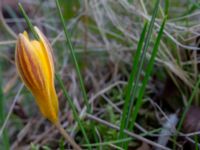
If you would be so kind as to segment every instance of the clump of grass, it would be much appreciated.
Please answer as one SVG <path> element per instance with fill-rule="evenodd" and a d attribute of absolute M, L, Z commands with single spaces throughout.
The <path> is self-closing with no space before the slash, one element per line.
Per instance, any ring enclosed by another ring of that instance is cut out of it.
<path fill-rule="evenodd" d="M 144 94 L 145 88 L 147 85 L 148 79 L 152 70 L 154 61 L 158 50 L 158 48 L 163 31 L 165 23 L 165 19 L 164 21 L 159 32 L 159 34 L 156 40 L 154 48 L 153 48 L 151 57 L 147 66 L 144 79 L 140 88 L 139 85 L 139 79 L 142 69 L 146 53 L 147 53 L 147 49 L 149 45 L 149 42 L 151 38 L 154 22 L 156 17 L 159 5 L 159 0 L 157 0 L 155 6 L 152 18 L 149 26 L 147 31 L 146 32 L 147 24 L 145 24 L 144 28 L 139 41 L 138 46 L 135 57 L 134 58 L 133 65 L 133 69 L 129 80 L 126 94 L 125 103 L 123 110 L 123 115 L 121 121 L 120 129 L 119 138 L 120 139 L 124 137 L 124 129 L 128 128 L 126 129 L 132 130 L 134 126 L 138 113 L 142 104 L 142 99 Z M 133 105 L 135 97 L 137 97 L 137 101 L 135 106 L 133 109 Z M 127 149 L 127 147 L 128 143 L 123 143 L 123 148 Z M 139 92 L 138 96 L 135 94 Z"/>

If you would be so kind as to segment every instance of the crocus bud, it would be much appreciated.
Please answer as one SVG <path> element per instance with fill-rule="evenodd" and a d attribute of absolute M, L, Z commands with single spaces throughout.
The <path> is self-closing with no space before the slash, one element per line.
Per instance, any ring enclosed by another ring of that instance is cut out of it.
<path fill-rule="evenodd" d="M 58 122 L 58 100 L 54 84 L 54 66 L 53 62 L 52 49 L 49 42 L 48 42 L 46 38 L 40 30 L 36 27 L 34 27 L 35 30 L 39 37 L 39 40 L 30 40 L 26 31 L 25 30 L 23 34 L 19 34 L 17 41 L 15 55 L 15 60 L 18 73 L 20 77 L 25 84 L 27 88 L 31 91 L 36 100 L 37 105 L 38 105 L 43 116 L 50 120 L 54 124 Z"/>

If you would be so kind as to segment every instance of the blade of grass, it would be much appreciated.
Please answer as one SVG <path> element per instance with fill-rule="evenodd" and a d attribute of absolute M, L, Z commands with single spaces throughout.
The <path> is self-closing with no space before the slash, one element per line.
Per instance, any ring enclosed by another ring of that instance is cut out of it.
<path fill-rule="evenodd" d="M 122 117 L 120 123 L 120 130 L 118 138 L 119 139 L 123 138 L 123 130 L 127 127 L 126 124 L 126 119 L 128 111 L 128 108 L 127 110 L 130 100 L 129 102 L 133 88 L 134 80 L 135 74 L 137 70 L 137 66 L 139 62 L 139 60 L 141 53 L 143 44 L 145 37 L 145 35 L 147 27 L 147 23 L 146 22 L 143 28 L 143 31 L 142 31 L 138 45 L 135 56 L 133 62 L 133 69 L 131 73 L 130 78 L 128 82 L 128 84 L 125 91 L 126 92 L 125 103 L 123 109 Z"/>
<path fill-rule="evenodd" d="M 123 131 L 124 127 L 125 129 L 129 124 L 131 113 L 133 108 L 134 100 L 136 96 L 138 89 L 139 78 L 141 73 L 145 57 L 147 51 L 147 47 L 148 48 L 152 33 L 155 20 L 156 16 L 158 11 L 159 5 L 160 0 L 157 0 L 154 6 L 154 9 L 153 14 L 151 19 L 150 24 L 148 29 L 146 38 L 144 42 L 144 47 L 142 51 L 141 57 L 139 61 L 139 63 L 136 70 L 132 70 L 136 72 L 130 75 L 132 75 L 136 74 L 135 77 L 131 77 L 134 78 L 134 85 L 132 82 L 133 87 L 131 87 L 130 93 L 128 93 L 126 100 L 130 102 L 128 102 L 128 107 L 125 105 L 126 108 L 123 110 L 128 110 L 128 114 L 125 114 L 126 119 L 125 119 L 121 122 L 124 123 L 123 121 L 125 120 L 125 125 L 124 126 L 121 130 Z M 123 143 L 122 147 L 125 149 L 127 149 L 128 143 Z M 122 133 L 121 139 L 122 138 L 124 137 L 124 133 Z"/>
<path fill-rule="evenodd" d="M 194 139 L 195 137 L 195 150 L 199 150 L 199 144 L 198 146 L 199 140 L 198 139 L 198 135 L 195 135 Z"/>
<path fill-rule="evenodd" d="M 5 101 L 2 87 L 2 77 L 1 73 L 2 74 L 1 70 L 1 66 L 0 67 L 0 80 L 1 78 L 0 83 L 0 124 L 1 128 L 3 124 L 4 124 L 5 118 L 5 111 L 4 113 L 5 109 L 5 106 L 4 99 Z M 9 140 L 8 136 L 7 131 L 5 128 L 2 135 L 2 140 L 3 144 L 2 142 L 3 146 L 2 144 L 3 149 L 8 150 L 10 149 Z M 1 65 L 2 63 L 3 62 L 0 62 Z"/>
<path fill-rule="evenodd" d="M 56 4 L 58 11 L 59 15 L 64 31 L 64 32 L 66 39 L 66 44 L 69 48 L 71 56 L 72 56 L 73 62 L 75 66 L 76 71 L 80 84 L 81 91 L 83 96 L 84 102 L 86 106 L 88 111 L 91 112 L 91 109 L 89 105 L 88 99 L 84 85 L 83 79 L 80 72 L 80 68 L 76 58 L 75 52 L 71 42 L 71 40 L 68 33 L 65 23 L 64 18 L 61 11 L 60 5 L 58 0 L 56 0 Z"/>
<path fill-rule="evenodd" d="M 200 84 L 200 77 L 199 75 L 198 80 L 195 86 L 194 87 L 194 88 L 190 97 L 188 103 L 183 112 L 178 125 L 177 128 L 177 130 L 175 136 L 173 138 L 174 141 L 176 141 L 178 132 L 179 132 L 182 126 L 186 115 L 191 105 L 196 94 L 199 90 L 198 91 Z M 176 145 L 174 142 L 173 147 L 174 150 L 176 149 Z"/>
<path fill-rule="evenodd" d="M 73 62 L 75 66 L 76 71 L 79 81 L 81 90 L 83 97 L 84 102 L 87 108 L 87 110 L 90 114 L 92 111 L 92 110 L 90 106 L 89 105 L 89 101 L 86 93 L 86 89 L 85 89 L 83 80 L 82 76 L 80 72 L 80 68 L 76 58 L 75 51 L 72 45 L 72 43 L 65 24 L 64 18 L 61 11 L 60 5 L 58 0 L 56 0 L 56 4 L 59 16 L 64 30 L 64 32 L 66 39 L 66 44 L 69 48 L 71 56 L 72 56 Z M 92 126 L 92 130 L 94 133 L 94 126 Z M 89 141 L 87 138 L 87 142 L 89 145 Z M 90 147 L 89 149 L 91 149 Z M 86 138 L 86 135 L 85 136 Z"/>
<path fill-rule="evenodd" d="M 164 11 L 165 15 L 168 15 L 169 7 L 169 0 L 165 0 L 165 6 Z"/>
<path fill-rule="evenodd" d="M 134 108 L 131 117 L 132 115 L 132 118 L 129 129 L 133 129 L 134 124 L 137 117 L 137 116 L 142 104 L 142 100 L 146 86 L 148 82 L 150 75 L 152 71 L 154 62 L 155 62 L 155 58 L 157 54 L 160 42 L 163 32 L 166 21 L 166 16 L 165 19 L 164 19 L 159 31 L 158 36 L 157 38 L 154 46 L 153 49 L 150 60 L 149 60 L 146 71 L 145 72 L 145 76 L 142 82 L 142 85 L 140 89 L 139 88 L 139 93 L 135 108 Z"/>
<path fill-rule="evenodd" d="M 139 83 L 139 79 L 142 69 L 144 61 L 146 54 L 148 48 L 152 33 L 155 20 L 156 15 L 159 7 L 159 0 L 156 1 L 158 2 L 156 2 L 154 10 L 150 24 L 148 29 L 146 38 L 144 42 L 144 46 L 141 56 L 140 61 L 139 59 L 139 64 L 137 68 L 136 75 L 134 83 L 135 83 L 133 89 L 132 94 L 131 92 L 130 103 L 128 109 L 128 117 L 126 119 L 126 124 L 128 125 L 129 120 L 133 106 L 134 100 L 136 96 L 138 84 Z"/>
<path fill-rule="evenodd" d="M 134 98 L 135 100 L 136 94 L 138 89 L 137 89 L 139 81 L 140 75 L 142 71 L 142 69 L 144 62 L 146 54 L 148 48 L 152 33 L 155 20 L 158 10 L 159 6 L 159 1 L 161 0 L 157 0 L 155 5 L 154 10 L 151 21 L 150 22 L 149 27 L 148 29 L 146 38 L 144 42 L 144 47 L 142 52 L 141 57 L 139 61 L 139 64 L 137 68 L 136 75 L 134 83 L 135 83 L 133 89 L 132 94 L 131 92 L 130 103 L 128 109 L 128 117 L 126 119 L 126 124 L 128 125 L 130 118 L 131 112 L 133 108 Z"/>
<path fill-rule="evenodd" d="M 125 110 L 125 113 L 122 117 L 125 117 L 125 119 L 123 118 L 122 119 L 120 127 L 121 129 L 119 130 L 123 131 L 123 129 L 124 129 L 128 126 L 132 109 L 133 109 L 133 105 L 134 101 L 138 88 L 139 78 L 142 70 L 143 62 L 144 64 L 145 55 L 147 51 L 152 33 L 155 20 L 156 16 L 158 11 L 159 5 L 160 0 L 157 0 L 154 6 L 155 6 L 154 9 L 153 14 L 151 19 L 150 24 L 148 29 L 146 38 L 144 42 L 144 45 L 139 63 L 134 71 L 136 73 L 131 73 L 131 76 L 134 76 L 129 78 L 134 78 L 134 85 L 133 82 L 129 84 L 133 86 L 133 87 L 130 88 L 132 89 L 127 91 L 131 93 L 126 93 L 127 98 L 124 100 L 127 100 L 128 102 L 125 101 L 125 105 L 123 110 Z M 122 147 L 126 149 L 127 147 L 127 143 L 123 143 Z M 121 131 L 120 138 L 122 138 L 124 137 L 124 133 L 122 132 Z M 128 112 L 128 114 L 126 114 L 127 110 Z M 127 106 L 126 104 L 127 102 L 128 104 Z M 135 59 L 137 58 L 135 57 L 134 57 Z M 131 80 L 128 81 L 131 82 Z M 140 37 L 143 38 L 145 37 Z"/>
<path fill-rule="evenodd" d="M 64 95 L 67 100 L 69 104 L 71 109 L 72 109 L 73 113 L 73 115 L 79 126 L 81 130 L 87 144 L 89 145 L 90 143 L 85 130 L 82 124 L 82 121 L 80 119 L 75 106 L 74 106 L 73 102 L 71 98 L 67 92 L 61 79 L 59 75 L 57 73 L 56 76 L 57 81 L 58 79 L 59 85 L 60 85 Z M 88 148 L 91 149 L 91 147 Z"/>

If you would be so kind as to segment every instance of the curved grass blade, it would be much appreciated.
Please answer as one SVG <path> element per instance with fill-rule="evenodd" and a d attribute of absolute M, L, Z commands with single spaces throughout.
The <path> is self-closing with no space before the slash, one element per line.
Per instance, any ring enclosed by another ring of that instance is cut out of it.
<path fill-rule="evenodd" d="M 126 93 L 127 95 L 124 108 L 125 112 L 122 113 L 126 113 L 121 117 L 123 117 L 121 122 L 120 129 L 120 134 L 119 139 L 124 138 L 124 133 L 122 132 L 126 127 L 130 127 L 129 122 L 130 124 L 130 119 L 131 113 L 133 110 L 134 99 L 135 99 L 137 91 L 138 91 L 139 78 L 141 73 L 144 61 L 146 55 L 147 49 L 149 45 L 152 33 L 155 20 L 156 16 L 158 11 L 159 5 L 160 0 L 157 0 L 155 4 L 154 10 L 153 13 L 147 33 L 146 38 L 144 42 L 144 46 L 142 52 L 141 57 L 138 64 L 136 69 L 132 71 L 136 72 L 130 74 L 134 76 L 133 77 L 129 77 L 134 79 L 134 82 L 130 83 L 130 85 L 132 85 L 130 92 L 131 93 Z M 125 149 L 127 149 L 128 143 L 126 142 L 122 144 L 122 147 Z M 137 58 L 135 57 L 134 57 L 135 59 Z M 128 81 L 131 82 L 131 80 Z"/>
<path fill-rule="evenodd" d="M 56 0 L 56 4 L 58 11 L 59 15 L 64 31 L 64 32 L 66 39 L 66 44 L 69 48 L 71 56 L 72 56 L 73 62 L 75 66 L 76 71 L 80 84 L 81 91 L 83 95 L 84 103 L 86 104 L 87 108 L 88 111 L 91 112 L 91 109 L 89 105 L 88 99 L 84 85 L 83 79 L 80 72 L 80 68 L 76 58 L 75 52 L 70 39 L 66 26 L 64 20 L 64 18 L 61 11 L 60 5 L 58 1 L 59 0 Z"/>
<path fill-rule="evenodd" d="M 67 100 L 69 104 L 71 109 L 72 109 L 73 113 L 73 115 L 79 126 L 85 139 L 87 144 L 90 145 L 90 143 L 85 130 L 82 124 L 82 122 L 79 117 L 76 109 L 71 98 L 67 92 L 61 79 L 59 75 L 57 74 L 56 73 L 56 78 L 58 81 L 60 85 L 64 95 Z M 91 147 L 88 148 L 91 149 Z"/>
<path fill-rule="evenodd" d="M 143 43 L 145 39 L 145 35 L 147 27 L 147 23 L 146 22 L 143 28 L 143 31 L 142 31 L 138 45 L 135 56 L 134 58 L 135 58 L 133 62 L 133 69 L 131 73 L 130 78 L 128 82 L 128 84 L 125 91 L 126 92 L 125 103 L 123 109 L 122 117 L 121 119 L 120 130 L 118 139 L 119 139 L 123 138 L 123 134 L 124 134 L 123 130 L 127 127 L 126 120 L 128 119 L 126 119 L 127 117 L 128 109 L 127 109 L 129 105 L 131 94 L 133 89 L 134 79 L 137 69 L 138 63 L 139 63 L 139 59 L 141 54 Z"/>
<path fill-rule="evenodd" d="M 154 45 L 150 60 L 149 60 L 146 71 L 145 72 L 145 76 L 142 82 L 142 85 L 139 91 L 138 97 L 135 108 L 132 113 L 132 119 L 130 124 L 129 129 L 133 129 L 134 124 L 138 114 L 139 110 L 140 109 L 142 104 L 142 100 L 145 90 L 147 84 L 151 73 L 153 68 L 153 65 L 155 61 L 155 57 L 156 57 L 158 51 L 159 45 L 163 32 L 166 21 L 166 18 L 165 18 L 161 26 L 159 33 L 158 32 L 158 37 L 157 37 L 155 45 Z"/>

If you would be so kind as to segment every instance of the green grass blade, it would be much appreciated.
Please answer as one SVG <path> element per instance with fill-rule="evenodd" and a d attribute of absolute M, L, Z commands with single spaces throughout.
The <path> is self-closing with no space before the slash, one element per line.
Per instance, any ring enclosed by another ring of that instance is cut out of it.
<path fill-rule="evenodd" d="M 147 23 L 146 22 L 143 28 L 143 31 L 142 31 L 138 45 L 135 56 L 134 58 L 135 58 L 133 62 L 133 68 L 131 72 L 130 78 L 128 82 L 128 86 L 126 88 L 126 92 L 125 103 L 123 108 L 123 112 L 120 124 L 120 130 L 118 139 L 124 138 L 123 137 L 123 133 L 124 135 L 123 131 L 126 127 L 126 124 L 125 123 L 127 115 L 129 102 L 133 88 L 134 80 L 135 74 L 137 70 L 137 66 L 139 62 L 139 60 L 141 53 L 142 48 L 144 40 L 145 40 L 145 35 L 147 27 Z"/>
<path fill-rule="evenodd" d="M 79 117 L 75 106 L 74 106 L 73 102 L 71 98 L 67 92 L 61 79 L 59 75 L 57 74 L 56 73 L 56 78 L 58 81 L 60 86 L 61 86 L 63 93 L 69 104 L 71 109 L 72 109 L 73 113 L 73 115 L 78 124 L 78 125 L 80 128 L 87 144 L 91 144 L 90 143 L 85 130 L 82 124 L 82 122 Z M 89 149 L 91 149 L 90 146 Z"/>
<path fill-rule="evenodd" d="M 199 150 L 199 148 L 198 143 L 199 145 L 198 135 L 195 135 L 194 140 L 195 138 L 195 150 Z"/>
<path fill-rule="evenodd" d="M 56 0 L 56 4 L 58 11 L 60 19 L 61 20 L 64 31 L 65 36 L 67 41 L 66 40 L 66 45 L 69 47 L 70 51 L 73 61 L 73 62 L 75 66 L 76 71 L 80 84 L 81 91 L 83 95 L 84 102 L 86 105 L 88 111 L 91 112 L 91 108 L 90 110 L 88 99 L 84 85 L 83 79 L 80 72 L 80 68 L 79 66 L 76 58 L 74 49 L 72 45 L 71 40 L 68 33 L 65 23 L 64 18 L 61 11 L 60 5 L 58 1 L 59 0 Z"/>
<path fill-rule="evenodd" d="M 133 111 L 132 116 L 131 114 L 132 118 L 132 121 L 131 121 L 129 129 L 133 129 L 134 124 L 137 117 L 139 111 L 141 107 L 143 95 L 144 95 L 145 89 L 149 79 L 150 75 L 152 71 L 154 62 L 155 62 L 155 58 L 157 54 L 161 38 L 163 34 L 164 27 L 166 22 L 166 18 L 165 18 L 162 24 L 157 38 L 154 46 L 153 49 L 150 60 L 149 60 L 146 71 L 145 72 L 145 76 L 142 82 L 142 85 L 139 91 L 139 93 L 135 108 Z"/>
<path fill-rule="evenodd" d="M 152 33 L 155 20 L 159 7 L 159 4 L 160 0 L 157 0 L 155 4 L 155 5 L 152 17 L 150 23 L 147 33 L 146 40 L 145 38 L 143 50 L 139 62 L 136 72 L 136 75 L 132 78 L 134 78 L 134 85 L 132 84 L 133 86 L 131 92 L 128 96 L 130 96 L 129 103 L 128 101 L 128 106 L 125 105 L 126 109 L 123 110 L 126 110 L 127 108 L 128 113 L 124 115 L 125 117 L 125 125 L 119 127 L 122 129 L 120 129 L 121 131 L 128 126 L 129 126 L 130 117 L 133 107 L 134 100 L 138 89 L 139 79 L 142 69 L 146 53 L 148 48 Z M 123 143 L 122 147 L 125 149 L 127 149 L 128 143 Z M 121 133 L 120 139 L 124 137 L 124 133 Z M 124 125 L 124 121 L 122 118 L 122 122 Z M 133 74 L 132 74 L 130 75 L 135 75 Z"/>
<path fill-rule="evenodd" d="M 131 112 L 133 107 L 133 103 L 137 92 L 137 89 L 139 82 L 140 75 L 142 71 L 143 64 L 145 59 L 146 53 L 148 48 L 152 33 L 155 20 L 158 10 L 159 6 L 159 1 L 161 0 L 157 0 L 152 17 L 147 33 L 146 40 L 144 42 L 144 46 L 141 56 L 137 70 L 135 79 L 134 84 L 135 82 L 132 93 L 131 94 L 130 101 L 128 109 L 128 114 L 126 120 L 126 122 L 127 126 L 130 119 Z"/>
<path fill-rule="evenodd" d="M 1 78 L 0 83 L 0 126 L 1 128 L 5 120 L 5 104 L 4 102 L 5 100 L 2 87 L 2 78 L 1 73 L 2 75 L 1 69 L 1 65 L 0 68 L 0 80 Z M 2 138 L 2 143 L 4 145 L 0 146 L 6 150 L 9 150 L 10 145 L 9 144 L 9 140 L 6 129 L 5 128 L 2 134 L 2 137 L 1 136 L 0 138 Z M 0 63 L 2 63 L 1 61 Z"/>
<path fill-rule="evenodd" d="M 169 0 L 165 0 L 165 4 L 164 11 L 165 15 L 168 15 L 169 9 Z"/>
<path fill-rule="evenodd" d="M 194 88 L 190 97 L 188 103 L 183 112 L 178 125 L 177 127 L 177 131 L 174 137 L 173 137 L 174 143 L 176 140 L 177 138 L 177 134 L 180 130 L 182 126 L 186 115 L 190 107 L 197 92 L 199 92 L 200 81 L 200 77 L 199 75 L 198 80 L 195 86 L 194 87 Z M 173 149 L 177 149 L 176 148 L 175 142 L 173 145 Z"/>

